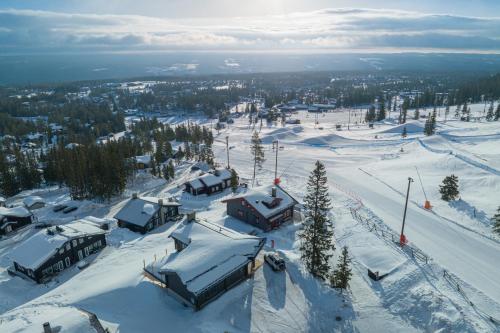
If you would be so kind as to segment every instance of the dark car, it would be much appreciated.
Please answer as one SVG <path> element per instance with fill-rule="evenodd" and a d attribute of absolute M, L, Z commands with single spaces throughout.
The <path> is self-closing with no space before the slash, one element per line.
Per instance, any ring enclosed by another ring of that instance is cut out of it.
<path fill-rule="evenodd" d="M 50 223 L 38 223 L 33 226 L 37 229 L 41 229 L 48 228 L 54 226 Z"/>
<path fill-rule="evenodd" d="M 67 214 L 74 211 L 78 209 L 78 207 L 74 206 L 70 206 L 66 208 L 62 211 L 65 214 Z"/>
<path fill-rule="evenodd" d="M 69 206 L 65 205 L 57 205 L 53 207 L 53 212 L 59 212 L 67 208 Z"/>

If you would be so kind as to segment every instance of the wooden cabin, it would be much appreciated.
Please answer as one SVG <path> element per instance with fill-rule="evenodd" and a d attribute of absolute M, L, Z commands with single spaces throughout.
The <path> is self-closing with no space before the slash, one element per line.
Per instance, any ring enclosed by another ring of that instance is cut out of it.
<path fill-rule="evenodd" d="M 179 208 L 181 204 L 175 201 L 170 201 L 165 199 L 150 197 L 138 197 L 134 195 L 113 218 L 118 219 L 118 227 L 127 228 L 132 231 L 144 234 L 152 230 L 161 225 L 173 220 L 179 216 Z"/>
<path fill-rule="evenodd" d="M 265 243 L 265 239 L 240 233 L 211 222 L 190 219 L 184 222 L 170 235 L 175 241 L 177 252 L 172 253 L 154 264 L 151 270 L 156 272 L 171 295 L 185 304 L 191 305 L 197 310 L 224 294 L 228 290 L 240 283 L 252 275 L 255 269 L 255 259 Z"/>
<path fill-rule="evenodd" d="M 231 171 L 228 169 L 218 169 L 208 173 L 204 174 L 197 178 L 185 183 L 185 191 L 193 195 L 199 195 L 204 194 L 209 195 L 221 192 L 227 188 L 231 186 Z"/>
<path fill-rule="evenodd" d="M 33 223 L 35 219 L 33 215 L 27 208 L 20 206 L 11 208 L 0 207 L 0 236 L 9 234 L 29 224 Z"/>
<path fill-rule="evenodd" d="M 293 219 L 294 207 L 298 202 L 295 199 L 279 186 L 271 186 L 254 189 L 243 195 L 231 198 L 223 201 L 227 206 L 227 214 L 237 219 L 266 231 L 275 229 L 285 222 Z"/>
<path fill-rule="evenodd" d="M 12 250 L 9 256 L 13 261 L 13 268 L 17 274 L 31 279 L 38 283 L 42 283 L 67 268 L 84 259 L 94 253 L 99 251 L 106 246 L 105 231 L 98 227 L 97 225 L 85 220 L 79 220 L 68 224 L 49 228 L 40 231 Z"/>

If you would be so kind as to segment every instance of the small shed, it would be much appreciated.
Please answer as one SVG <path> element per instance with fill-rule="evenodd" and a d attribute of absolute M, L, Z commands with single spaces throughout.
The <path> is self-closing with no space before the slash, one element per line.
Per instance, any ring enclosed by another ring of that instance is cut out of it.
<path fill-rule="evenodd" d="M 24 206 L 30 210 L 34 210 L 39 209 L 45 207 L 46 203 L 44 199 L 38 196 L 27 196 L 23 201 Z"/>

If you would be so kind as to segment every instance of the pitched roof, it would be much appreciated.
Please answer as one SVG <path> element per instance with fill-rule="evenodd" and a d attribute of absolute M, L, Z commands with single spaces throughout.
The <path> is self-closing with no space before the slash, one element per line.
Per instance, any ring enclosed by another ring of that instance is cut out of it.
<path fill-rule="evenodd" d="M 151 156 L 149 155 L 143 155 L 139 156 L 135 156 L 135 159 L 137 163 L 149 164 L 151 161 Z"/>
<path fill-rule="evenodd" d="M 11 251 L 8 256 L 15 262 L 26 268 L 35 270 L 39 267 L 55 253 L 59 248 L 72 239 L 87 235 L 104 234 L 105 232 L 96 225 L 86 220 L 77 220 L 77 221 L 58 227 L 62 229 L 60 232 L 54 229 L 52 235 L 48 233 L 48 230 L 42 230 L 32 236 Z"/>
<path fill-rule="evenodd" d="M 21 217 L 27 217 L 32 215 L 32 214 L 29 210 L 24 207 L 20 206 L 15 206 L 17 207 L 8 208 L 4 207 L 0 207 L 0 216 L 4 216 Z"/>
<path fill-rule="evenodd" d="M 190 186 L 196 189 L 202 188 L 206 186 L 209 187 L 214 186 L 220 184 L 224 181 L 231 178 L 231 171 L 227 169 L 218 169 L 212 172 L 207 173 L 195 179 L 188 182 Z"/>
<path fill-rule="evenodd" d="M 28 196 L 23 200 L 23 204 L 28 207 L 30 207 L 35 204 L 37 203 L 41 203 L 45 204 L 45 200 L 38 196 Z"/>
<path fill-rule="evenodd" d="M 226 202 L 239 199 L 243 199 L 263 216 L 267 218 L 277 213 L 298 203 L 295 199 L 279 186 L 264 186 L 263 187 L 255 188 L 242 195 L 228 199 L 222 202 Z M 272 197 L 272 187 L 276 187 L 276 197 Z"/>
<path fill-rule="evenodd" d="M 186 286 L 188 290 L 196 294 L 199 293 L 212 284 L 248 262 L 249 259 L 255 258 L 265 242 L 265 239 L 239 233 L 235 231 L 207 221 L 186 222 L 185 222 L 172 232 L 171 237 L 189 245 L 180 252 L 173 253 L 163 259 L 158 265 L 160 272 L 164 274 L 175 272 Z"/>
<path fill-rule="evenodd" d="M 114 217 L 114 218 L 133 224 L 144 227 L 152 217 L 159 209 L 160 207 L 157 202 L 153 202 L 146 200 L 142 198 L 131 198 L 122 208 Z"/>

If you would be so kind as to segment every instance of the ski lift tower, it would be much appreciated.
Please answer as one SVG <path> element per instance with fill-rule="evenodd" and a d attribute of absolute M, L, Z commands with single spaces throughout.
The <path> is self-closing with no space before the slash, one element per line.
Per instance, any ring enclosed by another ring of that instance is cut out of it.
<path fill-rule="evenodd" d="M 413 180 L 411 177 L 408 177 L 408 185 L 406 198 L 404 212 L 402 226 L 400 237 L 400 245 L 403 246 L 407 244 L 407 240 L 405 235 L 404 234 L 405 223 L 406 219 L 408 202 L 409 196 L 410 187 Z"/>

